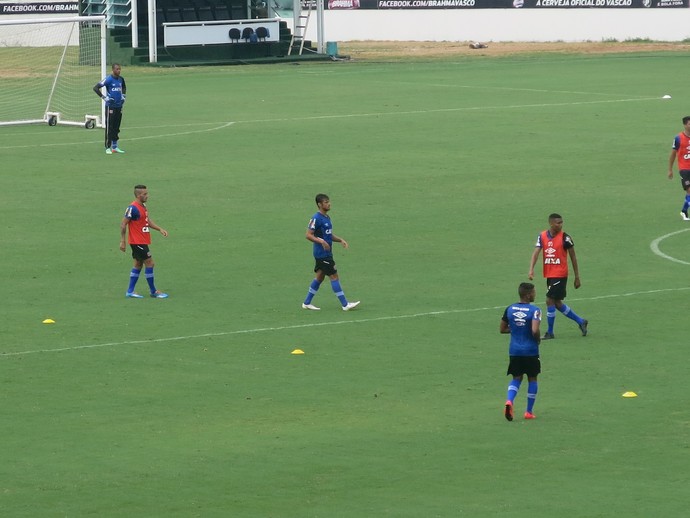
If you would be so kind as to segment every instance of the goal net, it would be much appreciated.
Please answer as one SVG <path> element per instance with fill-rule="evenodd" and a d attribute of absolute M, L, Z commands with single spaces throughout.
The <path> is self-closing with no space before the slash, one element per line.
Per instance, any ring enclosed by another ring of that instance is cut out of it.
<path fill-rule="evenodd" d="M 105 16 L 84 17 L 46 18 L 0 21 L 0 125 L 37 123 L 81 125 L 90 128 L 103 125 L 103 104 L 91 88 L 105 76 Z"/>

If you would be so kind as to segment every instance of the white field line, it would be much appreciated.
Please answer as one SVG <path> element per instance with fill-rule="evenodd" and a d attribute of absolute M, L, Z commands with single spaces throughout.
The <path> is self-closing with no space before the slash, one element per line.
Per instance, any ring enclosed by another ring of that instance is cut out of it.
<path fill-rule="evenodd" d="M 212 123 L 215 127 L 164 134 L 142 136 L 140 137 L 128 137 L 126 141 L 133 141 L 172 137 L 203 133 L 220 130 L 235 124 L 235 122 L 226 122 L 222 123 Z M 99 143 L 103 145 L 103 138 L 96 141 L 86 141 L 36 144 L 26 145 L 22 145 L 0 146 L 0 150 L 11 149 L 51 147 L 76 145 L 95 144 Z M 198 123 L 192 124 L 173 126 L 178 128 L 188 126 L 209 125 L 209 123 Z"/>
<path fill-rule="evenodd" d="M 588 96 L 619 96 L 620 92 L 607 93 L 599 92 L 578 91 L 558 90 L 540 89 L 534 88 L 498 86 L 464 85 L 437 83 L 426 83 L 421 86 L 436 88 L 445 88 L 452 89 L 454 88 L 463 89 L 497 90 L 504 91 L 527 92 L 553 94 L 583 95 Z M 394 83 L 397 85 L 420 86 L 419 83 L 411 82 L 401 82 Z M 626 97 L 637 97 L 643 99 L 649 98 L 646 96 L 634 96 L 626 95 Z M 660 99 L 661 95 L 653 98 Z M 380 82 L 384 84 L 390 84 L 386 82 Z"/>
<path fill-rule="evenodd" d="M 490 110 L 557 107 L 635 102 L 659 100 L 659 97 L 642 97 L 640 98 L 627 98 L 571 102 L 481 106 L 400 111 L 388 112 L 374 112 L 346 114 L 321 115 L 301 117 L 292 117 L 246 120 L 239 120 L 226 122 L 183 124 L 177 125 L 178 128 L 189 126 L 214 124 L 212 128 L 171 133 L 165 133 L 136 137 L 128 137 L 126 141 L 133 141 L 174 137 L 220 130 L 238 124 L 248 124 L 269 123 L 293 121 L 306 121 L 393 116 L 400 116 L 419 115 L 435 113 L 451 113 Z M 102 139 L 95 141 L 87 141 L 0 146 L 0 150 L 5 150 L 27 148 L 37 148 L 92 144 L 102 143 Z M 147 127 L 129 127 L 126 131 L 142 129 Z"/>
<path fill-rule="evenodd" d="M 664 253 L 660 251 L 659 244 L 665 239 L 684 232 L 690 230 L 689 228 L 684 229 L 666 234 L 654 240 L 650 243 L 650 247 L 653 253 L 658 256 L 671 261 L 674 262 L 687 265 L 690 265 L 690 262 L 685 261 L 673 257 Z"/>
<path fill-rule="evenodd" d="M 359 319 L 343 321 L 333 321 L 299 324 L 285 326 L 265 327 L 208 333 L 143 340 L 136 340 L 90 344 L 48 349 L 38 349 L 32 350 L 0 353 L 0 358 L 6 357 L 21 356 L 40 353 L 51 353 L 123 346 L 130 345 L 146 345 L 213 337 L 228 337 L 249 334 L 254 334 L 281 331 L 356 324 L 419 318 L 477 312 L 488 311 L 496 311 L 504 309 L 505 305 L 500 306 L 431 311 L 427 312 Z M 683 291 L 690 290 L 690 286 L 675 288 L 659 289 L 618 294 L 605 295 L 571 300 L 575 302 L 582 301 L 593 301 L 606 299 L 639 296 L 652 294 Z"/>
<path fill-rule="evenodd" d="M 308 116 L 304 117 L 284 118 L 261 119 L 250 121 L 237 121 L 237 123 L 256 123 L 292 121 L 301 121 L 366 117 L 398 116 L 403 115 L 413 115 L 433 113 L 448 113 L 491 110 L 554 107 L 571 106 L 633 102 L 657 100 L 661 97 L 645 97 L 643 98 L 627 98 L 604 100 L 552 103 L 517 104 L 515 105 L 499 105 L 433 109 L 425 110 L 417 110 L 386 112 L 376 112 L 356 114 L 341 114 Z"/>

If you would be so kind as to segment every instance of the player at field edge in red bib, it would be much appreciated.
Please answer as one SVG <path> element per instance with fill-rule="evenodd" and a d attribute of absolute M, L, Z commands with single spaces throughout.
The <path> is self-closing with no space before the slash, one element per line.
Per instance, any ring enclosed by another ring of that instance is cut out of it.
<path fill-rule="evenodd" d="M 145 204 L 148 198 L 148 191 L 146 185 L 135 185 L 134 190 L 135 200 L 128 206 L 120 226 L 121 239 L 119 248 L 124 253 L 126 249 L 127 233 L 129 229 L 128 241 L 132 252 L 134 264 L 130 274 L 130 281 L 125 297 L 130 298 L 144 298 L 138 294 L 134 290 L 142 269 L 145 265 L 145 275 L 150 291 L 151 298 L 168 298 L 167 294 L 157 290 L 154 281 L 154 262 L 149 247 L 151 242 L 150 229 L 158 230 L 164 237 L 168 237 L 168 232 L 156 224 L 149 218 L 147 208 Z"/>
<path fill-rule="evenodd" d="M 539 234 L 530 262 L 528 277 L 531 281 L 534 277 L 534 267 L 541 251 L 543 259 L 543 275 L 547 281 L 546 303 L 547 307 L 547 330 L 542 339 L 553 339 L 556 310 L 577 323 L 583 336 L 587 336 L 588 328 L 588 320 L 581 318 L 563 301 L 566 297 L 566 291 L 568 276 L 568 257 L 570 257 L 575 277 L 574 282 L 575 289 L 579 289 L 581 284 L 577 259 L 572 238 L 566 233 L 562 231 L 563 219 L 558 213 L 552 213 L 548 219 L 550 228 Z"/>
<path fill-rule="evenodd" d="M 675 136 L 671 153 L 669 157 L 668 178 L 673 179 L 673 167 L 677 157 L 678 162 L 678 169 L 682 187 L 686 194 L 685 199 L 680 215 L 684 221 L 690 221 L 688 214 L 688 208 L 690 208 L 690 116 L 685 116 L 682 120 L 684 130 Z"/>
<path fill-rule="evenodd" d="M 302 305 L 302 309 L 314 310 L 321 310 L 311 303 L 326 275 L 330 278 L 332 289 L 341 303 L 343 311 L 348 311 L 358 306 L 360 301 L 348 302 L 341 287 L 332 251 L 332 242 L 340 242 L 345 249 L 349 248 L 348 242 L 333 233 L 331 220 L 328 214 L 331 206 L 329 197 L 325 194 L 317 194 L 315 199 L 318 210 L 310 219 L 306 233 L 306 239 L 313 243 L 313 254 L 315 261 L 314 271 L 316 275 L 309 288 L 308 293 Z"/>
<path fill-rule="evenodd" d="M 508 385 L 507 398 L 504 409 L 504 416 L 509 421 L 513 421 L 513 409 L 514 401 L 519 391 L 524 375 L 528 376 L 527 401 L 527 407 L 524 415 L 524 419 L 534 419 L 533 409 L 538 391 L 538 375 L 541 371 L 541 366 L 539 354 L 541 310 L 533 304 L 536 296 L 536 291 L 533 283 L 521 283 L 518 288 L 519 302 L 512 304 L 506 308 L 501 319 L 499 330 L 501 334 L 510 334 L 508 375 L 514 376 Z"/>

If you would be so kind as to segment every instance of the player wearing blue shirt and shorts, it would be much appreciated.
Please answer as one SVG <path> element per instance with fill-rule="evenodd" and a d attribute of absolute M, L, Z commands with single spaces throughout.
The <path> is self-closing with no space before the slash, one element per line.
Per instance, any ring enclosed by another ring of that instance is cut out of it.
<path fill-rule="evenodd" d="M 513 376 L 508 388 L 504 412 L 505 418 L 509 421 L 513 421 L 513 405 L 525 373 L 528 378 L 527 409 L 524 415 L 524 419 L 534 419 L 533 409 L 536 398 L 538 387 L 537 377 L 541 370 L 539 354 L 541 310 L 533 304 L 536 294 L 534 285 L 530 283 L 521 283 L 518 290 L 520 301 L 507 307 L 500 322 L 500 333 L 510 334 L 509 355 L 510 359 L 507 374 Z"/>
<path fill-rule="evenodd" d="M 124 78 L 120 76 L 121 70 L 121 65 L 117 63 L 112 63 L 112 73 L 93 87 L 94 92 L 105 101 L 106 106 L 105 127 L 105 145 L 107 154 L 122 153 L 126 153 L 118 145 L 119 134 L 122 117 L 122 108 L 125 101 L 126 85 Z M 101 88 L 106 88 L 106 95 L 102 94 Z"/>
<path fill-rule="evenodd" d="M 311 303 L 326 275 L 330 278 L 332 289 L 340 301 L 343 311 L 348 311 L 358 306 L 360 301 L 348 302 L 341 287 L 338 274 L 332 252 L 332 242 L 339 242 L 346 249 L 350 246 L 344 239 L 333 234 L 331 220 L 328 214 L 331 206 L 329 197 L 325 194 L 317 194 L 315 199 L 318 210 L 310 219 L 306 233 L 306 239 L 313 243 L 313 255 L 315 259 L 314 271 L 316 275 L 310 286 L 302 308 L 310 310 L 321 310 Z"/>

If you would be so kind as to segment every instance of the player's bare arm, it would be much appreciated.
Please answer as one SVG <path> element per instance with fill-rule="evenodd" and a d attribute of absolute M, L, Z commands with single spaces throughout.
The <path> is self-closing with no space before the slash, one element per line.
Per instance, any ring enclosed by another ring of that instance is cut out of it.
<path fill-rule="evenodd" d="M 324 249 L 324 250 L 328 251 L 330 250 L 330 246 L 324 239 L 317 237 L 314 235 L 314 231 L 310 229 L 308 229 L 306 233 L 306 239 L 314 243 L 320 244 Z"/>
<path fill-rule="evenodd" d="M 528 277 L 529 280 L 533 280 L 534 276 L 534 268 L 536 264 L 541 248 L 536 246 L 531 257 L 530 262 Z"/>
<path fill-rule="evenodd" d="M 332 237 L 333 241 L 338 242 L 340 242 L 345 249 L 349 248 L 349 243 L 348 245 L 347 241 L 340 237 L 335 235 L 332 235 Z"/>
<path fill-rule="evenodd" d="M 153 222 L 154 221 L 149 220 L 149 227 L 160 232 L 164 238 L 168 236 L 168 232 L 164 229 Z"/>
<path fill-rule="evenodd" d="M 501 319 L 500 322 L 499 332 L 502 334 L 510 334 L 510 329 L 509 324 L 505 321 Z"/>
<path fill-rule="evenodd" d="M 669 159 L 668 178 L 671 179 L 673 178 L 673 168 L 677 154 L 676 150 L 674 149 L 673 148 L 669 157 Z"/>
<path fill-rule="evenodd" d="M 128 218 L 123 218 L 120 228 L 120 234 L 121 236 L 119 248 L 123 253 L 126 249 L 126 234 L 128 226 L 129 220 Z"/>
<path fill-rule="evenodd" d="M 541 339 L 540 326 L 540 320 L 534 319 L 532 321 L 532 334 L 533 338 L 538 342 L 536 343 L 540 343 Z"/>
<path fill-rule="evenodd" d="M 574 247 L 570 247 L 568 251 L 570 259 L 572 265 L 575 278 L 574 281 L 574 286 L 577 290 L 581 285 L 579 270 L 578 264 Z"/>

